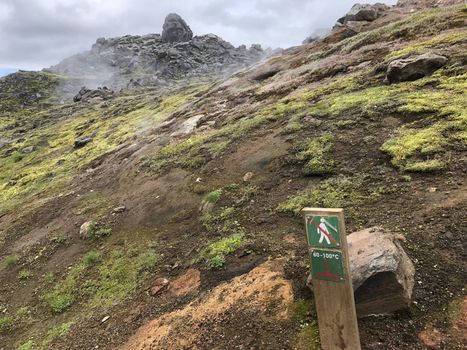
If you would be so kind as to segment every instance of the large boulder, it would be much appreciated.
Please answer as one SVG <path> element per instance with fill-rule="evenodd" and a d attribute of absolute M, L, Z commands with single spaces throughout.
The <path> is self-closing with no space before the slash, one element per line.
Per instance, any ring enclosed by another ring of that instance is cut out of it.
<path fill-rule="evenodd" d="M 445 65 L 447 61 L 446 57 L 431 53 L 427 53 L 422 55 L 392 61 L 388 66 L 386 76 L 389 82 L 393 83 L 416 80 L 431 74 L 436 70 Z"/>
<path fill-rule="evenodd" d="M 162 41 L 167 43 L 184 42 L 190 41 L 193 37 L 193 33 L 190 28 L 184 20 L 177 14 L 171 13 L 166 18 L 163 27 L 162 37 Z"/>
<path fill-rule="evenodd" d="M 414 284 L 415 267 L 401 246 L 396 236 L 379 227 L 375 227 L 350 234 L 347 238 L 349 247 L 350 267 L 358 317 L 379 314 L 388 314 L 407 307 L 410 303 Z"/>
<path fill-rule="evenodd" d="M 368 21 L 370 22 L 376 20 L 380 16 L 382 12 L 388 9 L 390 7 L 380 3 L 372 5 L 368 4 L 355 4 L 347 14 L 343 17 L 338 20 L 339 23 L 346 23 L 350 21 Z"/>
<path fill-rule="evenodd" d="M 103 88 L 99 87 L 96 89 L 89 89 L 85 87 L 82 87 L 76 95 L 74 96 L 73 101 L 76 102 L 86 102 L 94 98 L 100 98 L 104 100 L 112 99 L 110 98 L 114 97 L 114 91 L 109 89 L 105 86 Z"/>

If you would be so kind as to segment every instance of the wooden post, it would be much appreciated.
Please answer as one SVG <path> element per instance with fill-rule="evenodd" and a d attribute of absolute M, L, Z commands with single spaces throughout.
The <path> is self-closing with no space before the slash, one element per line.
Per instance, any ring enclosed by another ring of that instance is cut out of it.
<path fill-rule="evenodd" d="M 311 274 L 319 327 L 321 346 L 323 350 L 334 350 L 338 349 L 355 350 L 361 350 L 349 262 L 348 250 L 343 211 L 338 209 L 306 208 L 302 211 L 304 215 L 307 237 L 311 259 Z"/>

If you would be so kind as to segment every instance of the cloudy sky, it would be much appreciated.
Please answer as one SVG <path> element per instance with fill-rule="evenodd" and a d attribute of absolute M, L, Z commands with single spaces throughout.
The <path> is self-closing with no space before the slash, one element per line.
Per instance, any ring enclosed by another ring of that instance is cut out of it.
<path fill-rule="evenodd" d="M 346 13 L 357 0 L 0 0 L 0 76 L 17 69 L 35 70 L 50 66 L 71 55 L 89 49 L 98 37 L 109 37 L 134 34 L 160 33 L 165 16 L 172 11 L 181 15 L 191 27 L 195 35 L 214 33 L 235 45 L 259 43 L 266 47 L 287 47 L 298 44 L 306 37 L 315 31 L 331 27 L 339 17 Z M 388 4 L 394 4 L 396 0 L 379 0 Z"/>

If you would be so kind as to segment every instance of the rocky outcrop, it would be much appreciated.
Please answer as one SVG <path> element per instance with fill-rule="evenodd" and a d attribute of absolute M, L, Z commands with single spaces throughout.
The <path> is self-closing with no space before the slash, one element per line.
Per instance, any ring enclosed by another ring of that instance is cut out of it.
<path fill-rule="evenodd" d="M 94 98 L 100 98 L 104 100 L 108 100 L 114 96 L 114 91 L 109 89 L 108 88 L 104 86 L 104 87 L 96 89 L 87 89 L 86 87 L 82 87 L 78 93 L 78 94 L 74 96 L 73 101 L 76 102 L 86 102 L 91 99 Z"/>
<path fill-rule="evenodd" d="M 465 0 L 399 0 L 396 6 L 416 10 L 424 9 L 432 7 L 441 7 L 453 5 L 458 4 L 465 4 Z"/>
<path fill-rule="evenodd" d="M 181 80 L 185 84 L 195 80 L 210 80 L 224 76 L 252 65 L 265 57 L 268 53 L 262 49 L 260 45 L 253 45 L 248 49 L 243 45 L 237 48 L 214 34 L 210 34 L 193 37 L 192 31 L 183 19 L 175 14 L 170 14 L 165 21 L 162 34 L 149 34 L 141 36 L 133 36 L 129 35 L 113 38 L 98 38 L 90 51 L 67 58 L 55 66 L 50 67 L 47 71 L 76 78 L 85 76 L 93 77 L 80 84 L 90 87 L 106 85 L 113 89 L 124 88 L 132 88 L 144 85 L 154 85 L 164 87 L 175 85 Z"/>
<path fill-rule="evenodd" d="M 343 17 L 338 20 L 338 23 L 344 24 L 348 22 L 355 21 L 368 21 L 370 22 L 375 20 L 386 10 L 390 8 L 382 3 L 378 3 L 373 5 L 367 4 L 355 4 L 347 14 Z"/>
<path fill-rule="evenodd" d="M 348 236 L 350 266 L 358 316 L 362 317 L 377 314 L 387 314 L 406 307 L 410 304 L 414 282 L 415 267 L 394 235 L 385 231 L 381 228 L 377 227 L 353 233 Z"/>
<path fill-rule="evenodd" d="M 394 60 L 388 65 L 386 77 L 389 82 L 393 83 L 416 80 L 431 74 L 438 69 L 445 65 L 447 61 L 446 57 L 431 53 L 427 53 L 422 55 L 401 59 Z"/>
<path fill-rule="evenodd" d="M 167 16 L 164 23 L 163 28 L 162 37 L 162 41 L 166 43 L 185 42 L 191 40 L 193 37 L 193 33 L 190 28 L 184 20 L 177 14 L 172 13 Z"/>

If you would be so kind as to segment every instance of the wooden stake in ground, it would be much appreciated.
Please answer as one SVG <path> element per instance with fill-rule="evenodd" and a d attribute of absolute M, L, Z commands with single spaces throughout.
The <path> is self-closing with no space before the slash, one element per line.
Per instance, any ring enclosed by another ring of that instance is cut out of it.
<path fill-rule="evenodd" d="M 320 333 L 321 344 L 322 350 L 361 350 L 354 298 L 351 279 L 343 210 L 337 209 L 305 208 L 302 212 L 304 213 L 307 237 L 311 259 L 311 273 Z"/>

